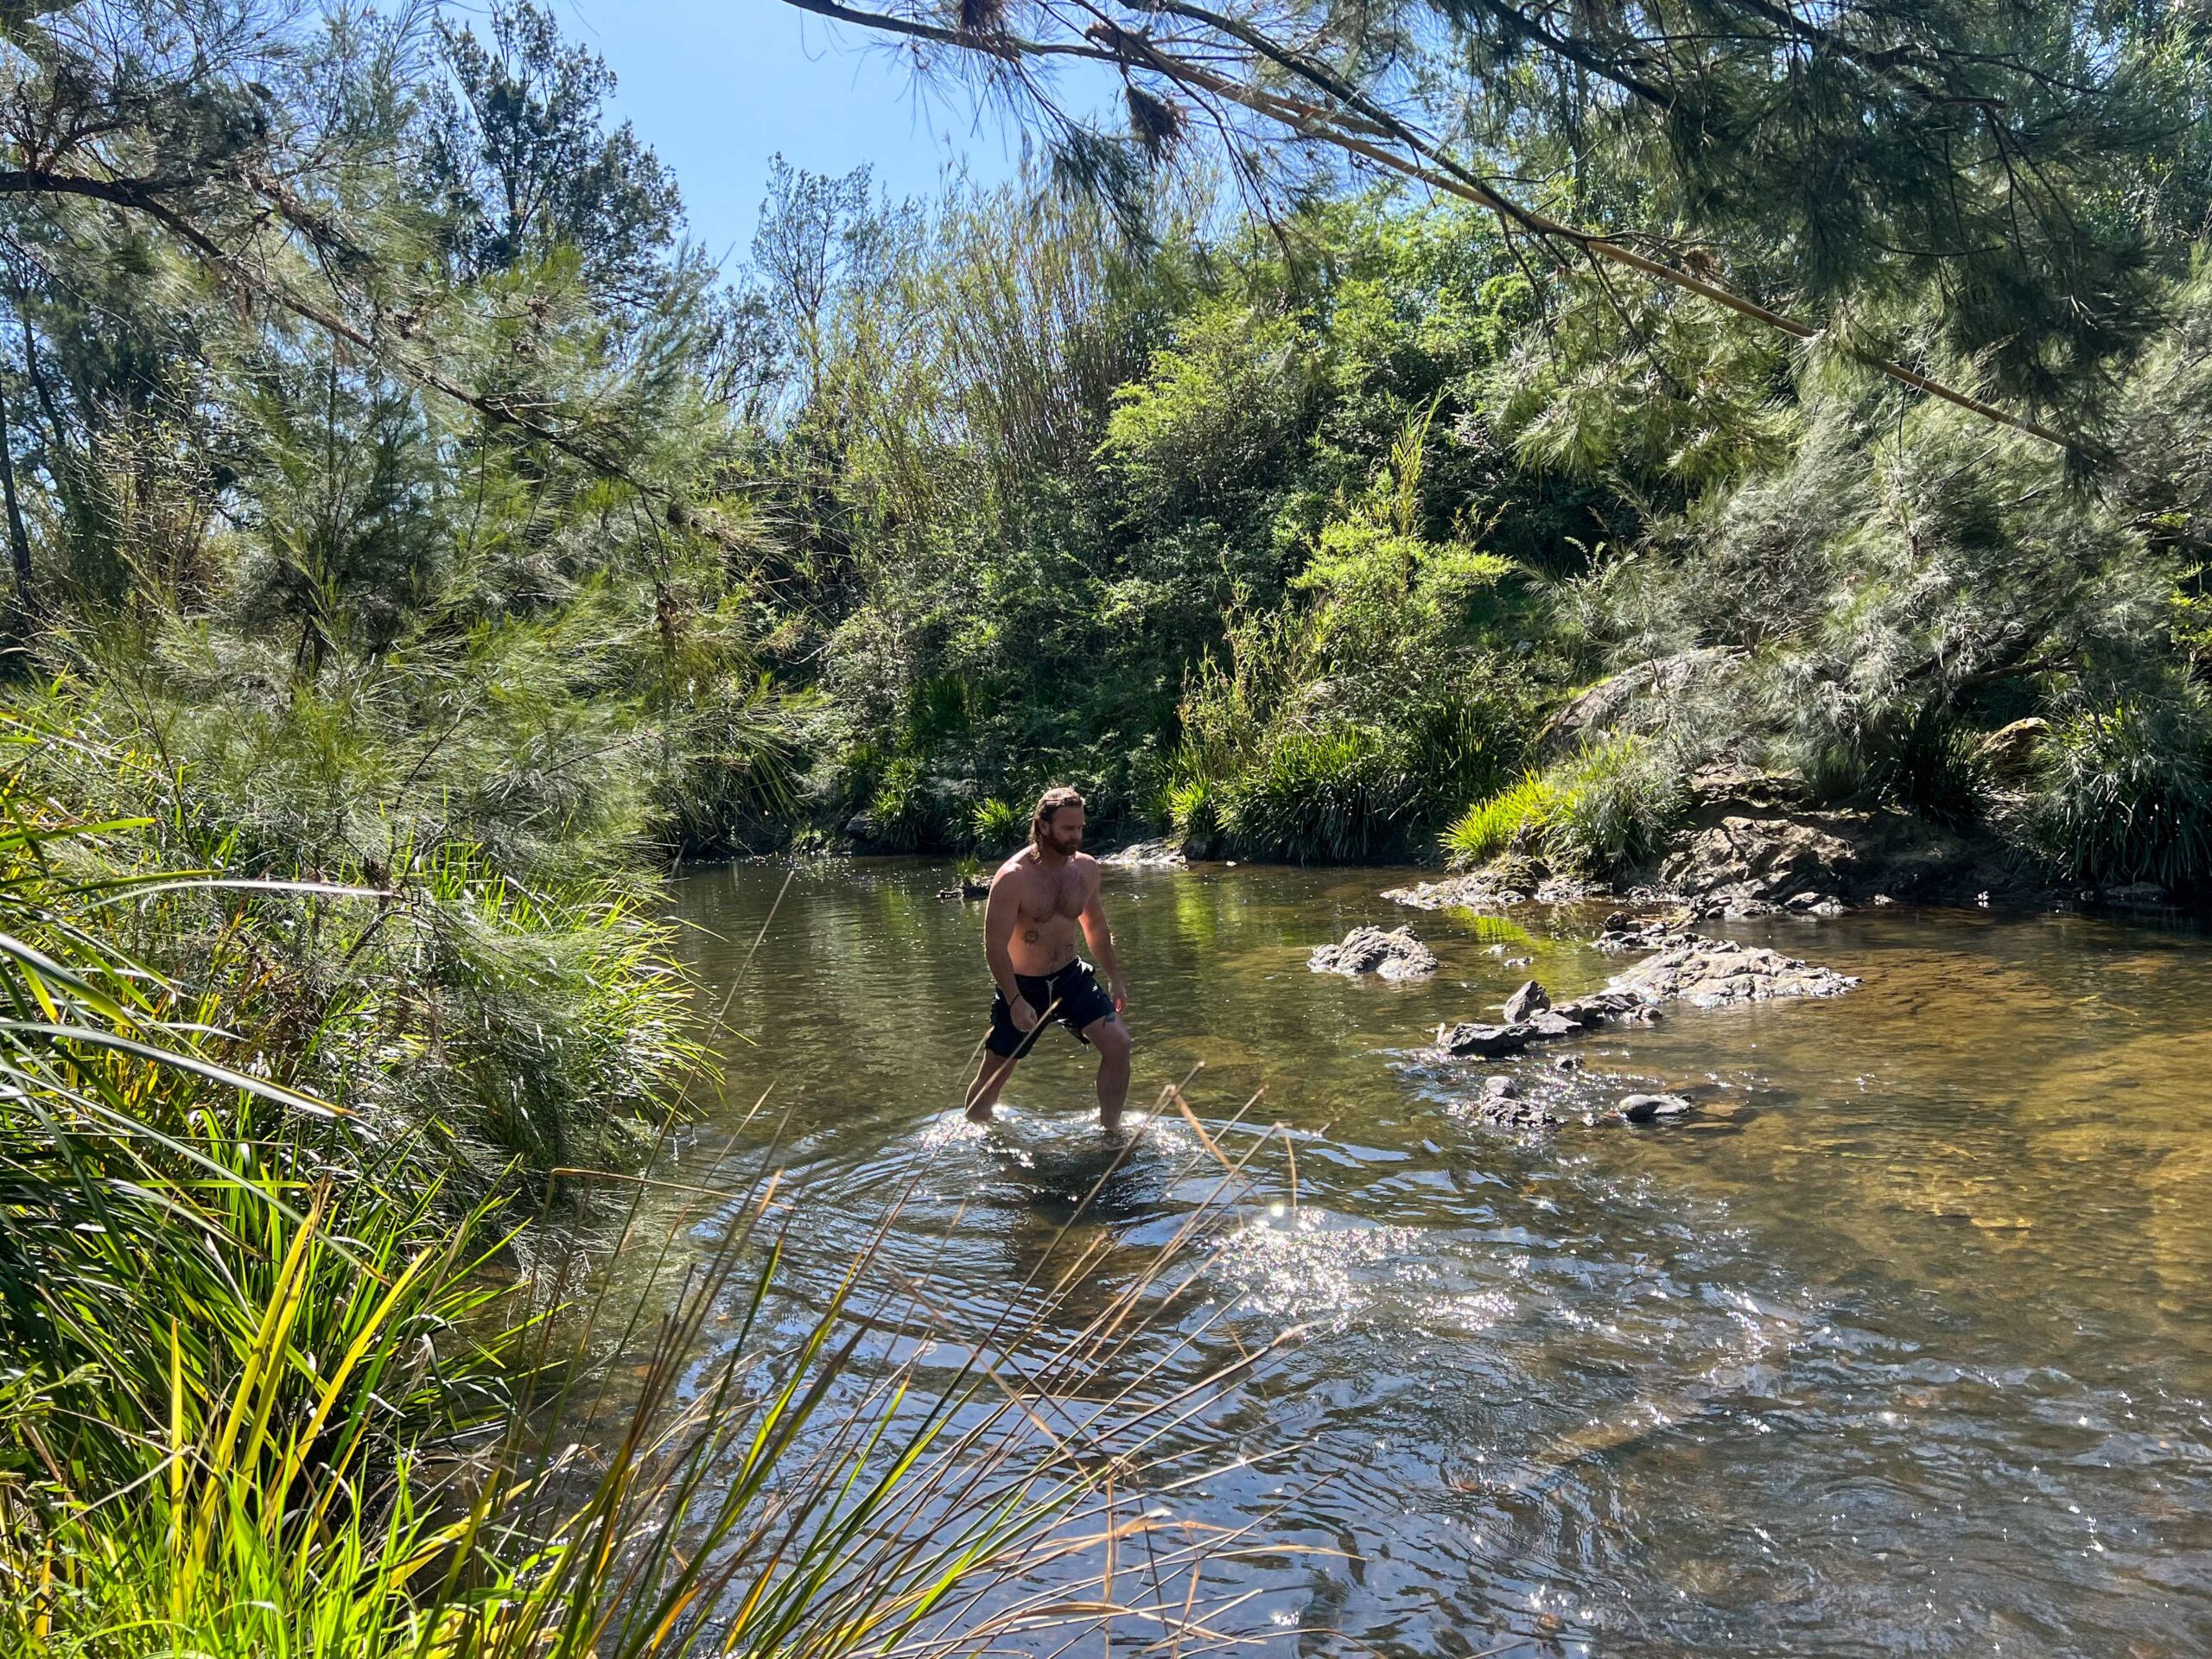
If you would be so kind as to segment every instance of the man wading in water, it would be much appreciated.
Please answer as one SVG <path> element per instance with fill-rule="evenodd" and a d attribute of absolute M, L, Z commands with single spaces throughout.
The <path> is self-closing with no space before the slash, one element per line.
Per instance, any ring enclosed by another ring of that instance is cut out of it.
<path fill-rule="evenodd" d="M 984 1122 L 1016 1063 L 1033 1048 L 1047 1019 L 1055 1020 L 1099 1052 L 1096 1087 L 1102 1123 L 1111 1128 L 1121 1116 L 1130 1076 L 1131 1038 L 1119 1016 L 1128 1001 L 1100 898 L 1101 867 L 1080 850 L 1085 822 L 1084 800 L 1077 791 L 1062 786 L 1044 792 L 1033 816 L 1029 846 L 1006 861 L 993 876 L 985 915 L 985 955 L 996 987 L 982 1066 L 966 1096 L 968 1118 Z M 1105 971 L 1110 992 L 1101 988 L 1092 967 L 1076 953 L 1077 925 Z"/>

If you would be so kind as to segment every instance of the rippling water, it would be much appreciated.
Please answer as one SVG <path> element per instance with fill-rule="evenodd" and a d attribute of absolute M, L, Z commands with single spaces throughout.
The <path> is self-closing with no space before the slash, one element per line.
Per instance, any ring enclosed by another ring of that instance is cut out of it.
<path fill-rule="evenodd" d="M 1257 1531 L 1283 1553 L 1243 1565 L 1251 1620 L 1306 1654 L 2189 1654 L 2212 1649 L 2212 941 L 2087 918 L 1879 912 L 1731 930 L 1866 977 L 1847 999 L 1696 1013 L 1580 1043 L 1581 1073 L 1555 1070 L 1556 1050 L 1462 1068 L 1426 1065 L 1418 1052 L 1440 1020 L 1481 1016 L 1532 972 L 1559 996 L 1592 988 L 1622 964 L 1588 949 L 1589 912 L 1406 913 L 1375 897 L 1390 873 L 1263 868 L 1109 876 L 1107 899 L 1133 987 L 1138 1103 L 1193 1070 L 1190 1100 L 1225 1149 L 1249 1144 L 1224 1124 L 1262 1090 L 1246 1121 L 1289 1127 L 1298 1186 L 1251 1205 L 1205 1288 L 1221 1316 L 1205 1340 L 1224 1354 L 1300 1322 L 1309 1333 L 1216 1425 L 1231 1450 L 1274 1455 L 1204 1489 L 1205 1518 Z M 687 1141 L 694 1160 L 783 1136 L 802 1261 L 834 1272 L 903 1180 L 918 1183 L 893 1243 L 953 1311 L 988 1314 L 1033 1268 L 1109 1160 L 1083 1052 L 1055 1032 L 1016 1074 L 994 1130 L 969 1130 L 957 1111 L 988 1002 L 977 907 L 937 899 L 943 867 L 870 861 L 798 874 L 764 865 L 704 870 L 677 883 L 694 956 L 710 987 L 734 984 L 725 1101 Z M 1196 1137 L 1163 1117 L 1078 1226 L 1132 1250 L 1163 1237 L 1211 1183 L 1174 1176 Z M 1443 959 L 1435 980 L 1403 988 L 1309 974 L 1305 953 L 1358 922 L 1411 923 Z M 1569 1125 L 1543 1136 L 1491 1131 L 1464 1107 L 1491 1070 L 1557 1096 Z M 1586 1128 L 1580 1113 L 1652 1085 L 1696 1088 L 1709 1109 L 1693 1127 Z"/>

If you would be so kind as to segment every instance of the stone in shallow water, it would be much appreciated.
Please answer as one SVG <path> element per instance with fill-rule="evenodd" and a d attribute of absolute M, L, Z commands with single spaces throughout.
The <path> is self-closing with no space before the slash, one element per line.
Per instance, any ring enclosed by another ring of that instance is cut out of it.
<path fill-rule="evenodd" d="M 1624 1096 L 1618 1104 L 1622 1117 L 1630 1123 L 1639 1124 L 1684 1116 L 1693 1110 L 1692 1103 L 1681 1096 L 1669 1094 L 1638 1093 Z"/>
<path fill-rule="evenodd" d="M 1581 1021 L 1560 1011 L 1547 1009 L 1537 1012 L 1522 1023 L 1532 1039 L 1552 1039 L 1580 1034 L 1585 1027 Z"/>
<path fill-rule="evenodd" d="M 1678 1000 L 1702 1007 L 1784 998 L 1835 996 L 1856 987 L 1861 980 L 1758 946 L 1687 933 L 1670 941 L 1657 953 L 1613 978 L 1607 988 L 1647 1004 Z"/>
<path fill-rule="evenodd" d="M 1111 867 L 1131 869 L 1183 869 L 1188 867 L 1186 856 L 1180 849 L 1166 841 L 1139 842 L 1101 857 L 1098 862 Z"/>
<path fill-rule="evenodd" d="M 1356 927 L 1339 944 L 1319 946 L 1309 956 L 1309 968 L 1314 972 L 1331 972 L 1351 977 L 1372 971 L 1386 980 L 1400 980 L 1424 976 L 1435 971 L 1440 964 L 1433 951 L 1403 927 L 1389 932 L 1369 926 Z"/>
<path fill-rule="evenodd" d="M 1438 1032 L 1438 1046 L 1446 1054 L 1455 1058 L 1478 1057 L 1498 1058 L 1519 1052 L 1527 1046 L 1530 1036 L 1526 1027 L 1462 1023 Z"/>
<path fill-rule="evenodd" d="M 1535 1013 L 1551 1007 L 1550 998 L 1542 985 L 1535 980 L 1530 979 L 1519 987 L 1503 1004 L 1503 1018 L 1507 1024 L 1521 1023 Z"/>
<path fill-rule="evenodd" d="M 1394 902 L 1420 909 L 1466 908 L 1480 911 L 1498 911 L 1527 902 L 1529 894 L 1513 887 L 1498 884 L 1487 876 L 1477 874 L 1450 878 L 1436 881 L 1421 881 L 1408 887 L 1384 890 L 1381 896 Z"/>

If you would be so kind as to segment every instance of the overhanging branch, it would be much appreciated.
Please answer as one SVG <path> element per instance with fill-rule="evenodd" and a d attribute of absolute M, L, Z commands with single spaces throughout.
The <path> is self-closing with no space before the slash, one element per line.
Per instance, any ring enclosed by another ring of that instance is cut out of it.
<path fill-rule="evenodd" d="M 1300 135 L 1333 146 L 1385 169 L 1472 203 L 1535 238 L 1562 244 L 1689 293 L 1797 340 L 1817 340 L 1826 332 L 1689 270 L 1642 254 L 1614 236 L 1566 224 L 1514 200 L 1330 71 L 1240 22 L 1185 0 L 1158 0 L 1153 10 L 1209 28 L 1312 87 L 1323 102 L 1296 99 L 1249 85 L 1166 50 L 1146 35 L 1103 21 L 1087 30 L 1082 41 L 1033 41 L 996 29 L 987 34 L 959 30 L 828 0 L 784 0 L 801 10 L 859 27 L 1005 60 L 1065 57 L 1148 72 L 1195 93 L 1231 103 Z M 1995 423 L 2115 469 L 2125 463 L 2101 447 L 2001 407 L 1893 359 L 1853 349 L 1857 359 L 1894 381 Z"/>

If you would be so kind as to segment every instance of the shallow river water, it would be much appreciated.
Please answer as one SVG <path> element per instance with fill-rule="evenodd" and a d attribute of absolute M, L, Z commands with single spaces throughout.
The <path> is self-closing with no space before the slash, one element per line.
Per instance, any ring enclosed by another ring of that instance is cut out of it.
<path fill-rule="evenodd" d="M 1205 868 L 1109 876 L 1107 900 L 1134 994 L 1137 1107 L 1178 1078 L 1213 1135 L 1261 1089 L 1248 1121 L 1287 1125 L 1298 1179 L 1247 1203 L 1203 1292 L 1232 1313 L 1205 1340 L 1249 1347 L 1295 1322 L 1309 1328 L 1212 1431 L 1270 1452 L 1189 1498 L 1224 1526 L 1250 1526 L 1284 1553 L 1249 1565 L 1246 1624 L 1282 1635 L 1267 1650 L 1309 1654 L 2180 1655 L 2212 1649 L 2212 939 L 2080 916 L 1876 911 L 1714 928 L 1866 976 L 1844 999 L 1698 1013 L 1580 1042 L 1583 1071 L 1558 1071 L 1554 1051 L 1440 1067 L 1419 1054 L 1440 1020 L 1485 1017 L 1531 973 L 1560 997 L 1592 988 L 1625 963 L 1590 949 L 1593 914 L 1528 907 L 1510 918 L 1404 912 L 1376 897 L 1389 871 Z M 798 1256 L 842 1262 L 901 1182 L 917 1183 L 892 1243 L 949 1308 L 985 1317 L 1035 1264 L 1107 1162 L 1084 1052 L 1055 1031 L 1016 1074 L 994 1129 L 968 1130 L 957 1110 L 988 1001 L 977 906 L 938 899 L 944 866 L 869 860 L 799 873 L 760 864 L 702 870 L 676 883 L 690 953 L 712 991 L 733 986 L 723 1100 L 685 1141 L 696 1160 L 781 1137 Z M 1172 1178 L 1196 1140 L 1179 1116 L 1161 1116 L 1077 1228 L 1154 1239 L 1211 1184 Z M 1308 973 L 1306 951 L 1360 922 L 1410 923 L 1443 960 L 1432 982 L 1401 987 Z M 1544 1135 L 1488 1129 L 1464 1103 L 1497 1071 L 1556 1096 L 1567 1125 Z M 1700 1127 L 1586 1127 L 1581 1114 L 1655 1085 L 1696 1087 L 1708 1108 Z"/>

